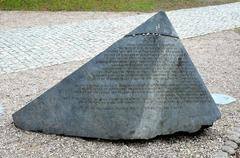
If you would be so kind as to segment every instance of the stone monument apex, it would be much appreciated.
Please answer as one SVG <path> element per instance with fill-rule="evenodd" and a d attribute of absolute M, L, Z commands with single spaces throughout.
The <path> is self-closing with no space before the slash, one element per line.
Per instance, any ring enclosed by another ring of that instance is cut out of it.
<path fill-rule="evenodd" d="M 159 135 L 167 135 L 182 131 L 191 133 L 199 130 L 203 126 L 210 126 L 220 117 L 220 113 L 210 94 L 196 69 L 169 20 L 164 12 L 159 12 L 144 23 L 115 43 L 57 84 L 21 109 L 13 114 L 14 125 L 19 128 L 32 131 L 40 131 L 44 133 L 108 139 L 147 139 L 155 137 Z"/>

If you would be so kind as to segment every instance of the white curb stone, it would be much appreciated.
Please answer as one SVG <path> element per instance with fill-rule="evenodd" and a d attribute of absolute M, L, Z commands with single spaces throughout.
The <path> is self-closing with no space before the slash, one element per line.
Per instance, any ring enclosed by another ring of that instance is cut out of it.
<path fill-rule="evenodd" d="M 226 145 L 222 146 L 222 151 L 229 153 L 231 155 L 235 154 L 235 151 L 232 147 L 228 146 L 224 146 Z"/>
<path fill-rule="evenodd" d="M 239 139 L 240 137 L 240 133 L 239 133 L 235 131 L 231 131 L 233 130 L 229 131 L 228 130 L 228 135 L 234 135 L 238 137 Z"/>
<path fill-rule="evenodd" d="M 237 149 L 238 147 L 238 146 L 235 142 L 231 141 L 226 141 L 224 145 L 232 147 L 233 149 Z"/>
<path fill-rule="evenodd" d="M 233 141 L 238 144 L 240 144 L 240 140 L 237 136 L 233 135 L 228 135 L 230 136 L 227 136 L 229 140 Z"/>
<path fill-rule="evenodd" d="M 226 137 L 227 139 L 221 149 L 221 151 L 217 151 L 215 154 L 214 158 L 221 158 L 225 156 L 226 157 L 228 157 L 228 155 L 226 155 L 226 152 L 232 155 L 234 155 L 236 153 L 235 148 L 236 150 L 239 146 L 238 145 L 240 144 L 240 140 L 239 135 L 240 127 L 238 126 L 237 126 L 231 130 L 228 131 Z"/>
<path fill-rule="evenodd" d="M 232 131 L 237 133 L 237 135 L 238 133 L 240 138 L 240 128 L 236 127 L 232 129 Z"/>
<path fill-rule="evenodd" d="M 227 152 L 223 152 L 221 149 L 220 151 L 216 152 L 214 156 L 212 157 L 215 158 L 228 158 L 228 153 Z"/>

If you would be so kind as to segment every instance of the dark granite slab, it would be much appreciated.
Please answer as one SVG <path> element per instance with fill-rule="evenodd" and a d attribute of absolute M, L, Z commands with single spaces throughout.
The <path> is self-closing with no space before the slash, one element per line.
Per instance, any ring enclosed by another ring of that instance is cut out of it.
<path fill-rule="evenodd" d="M 160 12 L 126 36 L 118 41 L 56 85 L 17 112 L 13 114 L 14 124 L 21 129 L 46 133 L 60 134 L 74 136 L 88 137 L 110 139 L 148 139 L 160 135 L 172 134 L 179 131 L 194 132 L 198 131 L 202 126 L 211 125 L 221 116 L 217 107 L 187 53 L 177 36 L 165 13 Z"/>

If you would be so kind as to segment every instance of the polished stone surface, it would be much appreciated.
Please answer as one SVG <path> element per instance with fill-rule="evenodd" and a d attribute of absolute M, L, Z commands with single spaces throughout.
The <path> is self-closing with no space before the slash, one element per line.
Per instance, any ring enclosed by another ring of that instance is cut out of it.
<path fill-rule="evenodd" d="M 165 13 L 159 11 L 159 13 L 118 41 L 67 77 L 59 83 L 21 109 L 13 115 L 14 123 L 17 127 L 26 130 L 74 136 L 88 137 L 110 139 L 147 139 L 162 135 L 172 134 L 181 131 L 190 132 L 196 132 L 203 126 L 209 126 L 220 117 L 220 113 L 218 109 L 186 51 L 181 43 Z"/>

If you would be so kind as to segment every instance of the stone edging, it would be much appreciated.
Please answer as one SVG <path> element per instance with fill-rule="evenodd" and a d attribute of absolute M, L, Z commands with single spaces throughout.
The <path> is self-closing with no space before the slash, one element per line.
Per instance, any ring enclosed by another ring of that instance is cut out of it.
<path fill-rule="evenodd" d="M 226 135 L 226 139 L 224 143 L 224 144 L 220 150 L 215 153 L 214 158 L 227 158 L 231 155 L 235 155 L 237 150 L 240 146 L 240 126 L 236 127 L 232 128 L 234 129 L 228 131 Z"/>

